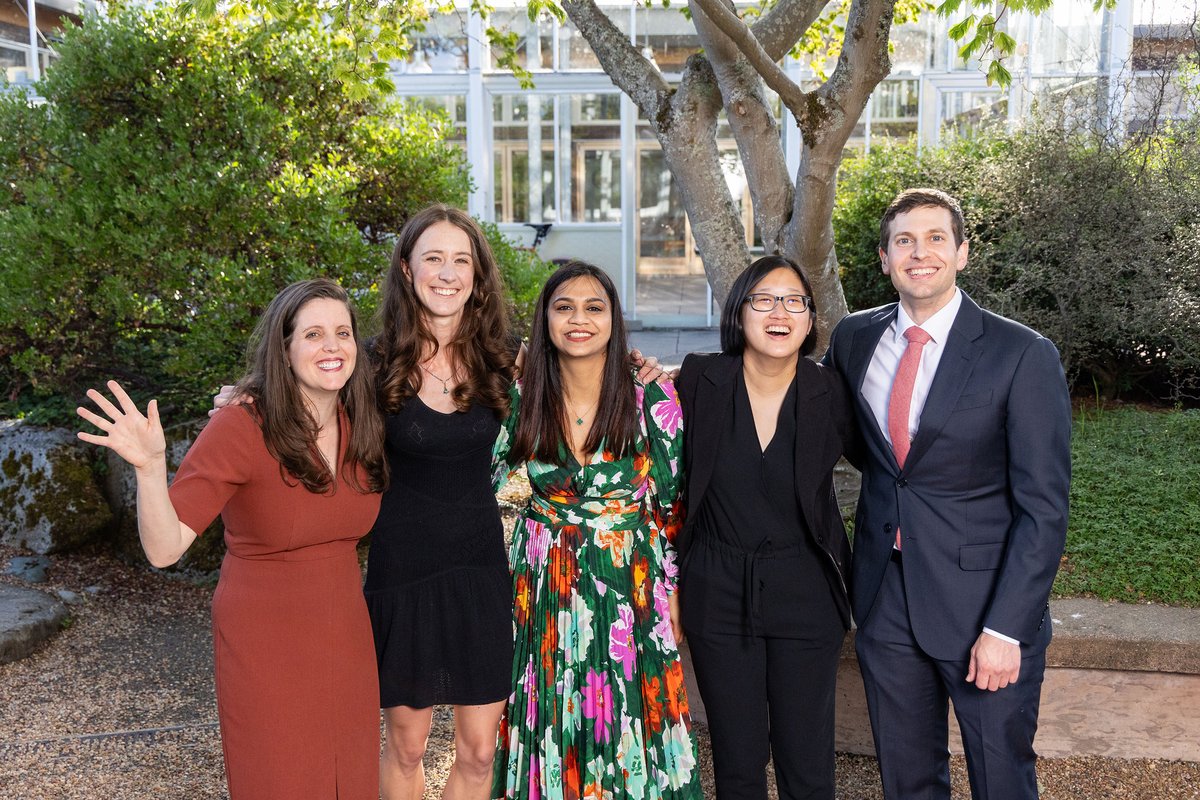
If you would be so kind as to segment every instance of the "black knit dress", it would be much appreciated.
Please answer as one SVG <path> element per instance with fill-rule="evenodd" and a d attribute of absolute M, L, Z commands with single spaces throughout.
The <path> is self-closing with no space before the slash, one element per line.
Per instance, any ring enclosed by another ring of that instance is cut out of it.
<path fill-rule="evenodd" d="M 477 404 L 465 412 L 439 413 L 413 396 L 397 414 L 387 416 L 387 455 L 391 471 L 391 484 L 383 496 L 379 516 L 372 531 L 365 591 L 377 652 L 382 708 L 400 705 L 422 708 L 437 704 L 481 705 L 506 699 L 511 691 L 512 645 L 511 582 L 498 506 L 491 486 L 491 452 L 500 427 L 493 410 Z"/>

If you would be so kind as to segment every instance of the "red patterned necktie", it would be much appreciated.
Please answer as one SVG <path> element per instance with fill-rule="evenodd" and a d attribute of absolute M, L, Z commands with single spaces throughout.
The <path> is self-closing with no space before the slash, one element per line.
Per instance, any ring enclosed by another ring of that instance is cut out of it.
<path fill-rule="evenodd" d="M 912 397 L 923 348 L 931 339 L 930 335 L 919 327 L 914 325 L 905 330 L 903 334 L 908 343 L 899 363 L 892 386 L 888 407 L 888 432 L 891 439 L 893 451 L 899 466 L 903 468 L 910 449 L 909 422 Z M 900 531 L 897 527 L 895 545 L 898 550 L 901 546 Z"/>

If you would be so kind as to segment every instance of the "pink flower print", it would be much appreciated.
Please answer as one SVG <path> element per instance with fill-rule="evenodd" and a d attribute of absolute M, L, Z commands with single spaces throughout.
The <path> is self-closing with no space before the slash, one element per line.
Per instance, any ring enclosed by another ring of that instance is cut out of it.
<path fill-rule="evenodd" d="M 636 655 L 635 647 L 632 640 L 633 614 L 632 608 L 627 605 L 620 605 L 618 611 L 618 618 L 610 627 L 610 657 L 622 664 L 626 681 L 631 681 L 633 677 L 633 671 Z"/>
<path fill-rule="evenodd" d="M 548 527 L 532 519 L 525 520 L 527 532 L 526 557 L 531 567 L 538 569 L 545 565 L 551 541 L 551 534 Z"/>
<path fill-rule="evenodd" d="M 660 640 L 666 644 L 675 646 L 673 630 L 670 619 L 670 610 L 666 586 L 661 580 L 655 579 L 653 590 L 654 605 L 657 621 L 654 627 L 655 633 Z"/>
<path fill-rule="evenodd" d="M 533 659 L 531 657 L 527 664 L 525 672 L 524 681 L 526 692 L 527 709 L 526 710 L 526 725 L 532 729 L 537 724 L 537 698 L 539 690 L 535 676 Z"/>
<path fill-rule="evenodd" d="M 665 550 L 663 558 L 663 571 L 666 578 L 673 582 L 678 576 L 678 565 L 676 561 L 676 552 L 674 548 L 670 548 Z"/>
<path fill-rule="evenodd" d="M 529 766 L 529 800 L 540 800 L 541 796 L 541 758 L 536 752 L 531 755 Z"/>
<path fill-rule="evenodd" d="M 583 710 L 585 718 L 594 720 L 595 741 L 607 743 L 611 736 L 609 728 L 613 720 L 612 690 L 606 675 L 602 675 L 593 670 L 589 670 L 587 675 L 583 693 L 584 697 Z"/>
<path fill-rule="evenodd" d="M 677 393 L 673 383 L 669 381 L 659 381 L 658 386 L 667 395 L 665 399 L 654 404 L 651 409 L 652 416 L 658 425 L 666 434 L 673 436 L 680 430 L 682 423 L 682 412 Z"/>

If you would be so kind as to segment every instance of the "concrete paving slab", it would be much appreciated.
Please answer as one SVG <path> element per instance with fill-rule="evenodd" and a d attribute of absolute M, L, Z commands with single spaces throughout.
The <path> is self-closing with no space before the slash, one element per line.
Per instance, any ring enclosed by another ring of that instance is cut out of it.
<path fill-rule="evenodd" d="M 59 631 L 68 614 L 67 607 L 58 599 L 41 591 L 7 584 L 0 584 L 0 665 L 25 658 L 52 636 Z"/>

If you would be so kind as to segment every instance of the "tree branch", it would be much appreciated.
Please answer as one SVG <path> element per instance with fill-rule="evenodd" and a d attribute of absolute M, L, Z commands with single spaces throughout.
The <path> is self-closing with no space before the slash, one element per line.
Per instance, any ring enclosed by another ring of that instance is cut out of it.
<path fill-rule="evenodd" d="M 735 44 L 750 64 L 762 77 L 765 83 L 779 95 L 784 105 L 799 119 L 810 96 L 791 80 L 771 56 L 766 52 L 750 30 L 722 0 L 690 0 L 694 18 L 700 13 Z"/>
<path fill-rule="evenodd" d="M 804 33 L 820 15 L 829 0 L 781 0 L 749 28 L 769 57 L 776 61 L 784 57 L 799 40 Z"/>
<path fill-rule="evenodd" d="M 562 5 L 568 16 L 591 46 L 602 67 L 616 85 L 630 97 L 646 117 L 653 118 L 662 113 L 672 94 L 672 89 L 659 72 L 630 41 L 629 35 L 623 32 L 598 8 L 593 0 L 563 0 Z"/>

